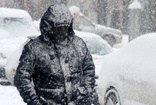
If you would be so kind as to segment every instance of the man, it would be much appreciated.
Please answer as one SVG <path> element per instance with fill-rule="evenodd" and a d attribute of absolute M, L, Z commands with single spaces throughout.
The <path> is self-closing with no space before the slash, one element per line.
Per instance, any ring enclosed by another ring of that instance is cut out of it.
<path fill-rule="evenodd" d="M 75 35 L 72 26 L 73 19 L 71 14 L 67 7 L 63 4 L 57 4 L 50 6 L 41 19 L 40 28 L 42 34 L 38 37 L 29 41 L 24 47 L 16 73 L 14 79 L 14 84 L 17 88 L 20 94 L 24 101 L 29 105 L 91 105 L 93 102 L 93 91 L 95 84 L 95 69 L 93 61 L 91 56 L 86 45 L 82 39 Z"/>

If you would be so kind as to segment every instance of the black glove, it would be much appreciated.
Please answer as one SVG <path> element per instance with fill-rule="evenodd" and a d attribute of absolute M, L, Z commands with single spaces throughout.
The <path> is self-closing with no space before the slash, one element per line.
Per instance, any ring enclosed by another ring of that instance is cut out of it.
<path fill-rule="evenodd" d="M 83 88 L 83 91 L 78 89 L 77 92 L 77 103 L 75 104 L 80 105 L 91 105 L 93 103 L 93 99 L 92 94 L 87 91 L 85 87 L 85 91 Z"/>

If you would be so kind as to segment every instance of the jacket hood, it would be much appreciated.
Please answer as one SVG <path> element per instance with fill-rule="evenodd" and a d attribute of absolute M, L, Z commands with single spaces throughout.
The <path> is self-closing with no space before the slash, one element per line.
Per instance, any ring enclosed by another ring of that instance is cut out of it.
<path fill-rule="evenodd" d="M 51 5 L 44 14 L 41 19 L 40 25 L 40 29 L 42 36 L 43 34 L 44 40 L 48 41 L 49 39 L 47 35 L 47 34 L 49 31 L 51 29 L 55 27 L 69 26 L 67 27 L 69 27 L 68 31 L 69 29 L 69 35 L 73 35 L 74 33 L 72 25 L 73 23 L 73 17 L 67 6 L 63 4 L 54 4 L 56 5 Z"/>

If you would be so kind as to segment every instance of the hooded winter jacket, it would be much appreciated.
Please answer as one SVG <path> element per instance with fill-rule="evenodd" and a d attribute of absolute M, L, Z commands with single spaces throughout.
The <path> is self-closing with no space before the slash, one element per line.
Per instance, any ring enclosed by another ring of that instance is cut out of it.
<path fill-rule="evenodd" d="M 31 40 L 25 45 L 21 56 L 19 62 L 14 79 L 14 84 L 17 88 L 20 94 L 24 101 L 29 105 L 86 105 L 91 105 L 93 99 L 92 92 L 94 88 L 95 84 L 95 69 L 93 61 L 91 55 L 88 50 L 83 40 L 74 34 L 72 27 L 72 16 L 68 9 L 65 5 L 61 4 L 57 4 L 49 7 L 43 16 L 40 25 L 41 35 L 36 38 Z M 68 26 L 69 28 L 68 37 L 63 42 L 59 43 L 53 43 L 48 36 L 49 30 L 54 27 L 59 27 L 62 26 Z"/>

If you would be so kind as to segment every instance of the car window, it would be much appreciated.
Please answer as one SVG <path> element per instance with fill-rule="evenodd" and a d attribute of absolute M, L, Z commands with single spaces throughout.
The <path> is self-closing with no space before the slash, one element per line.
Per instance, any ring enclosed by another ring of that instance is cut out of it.
<path fill-rule="evenodd" d="M 7 31 L 8 32 L 12 34 L 10 35 L 17 36 L 26 35 L 30 34 L 34 31 L 36 31 L 33 25 L 31 20 L 26 18 L 12 18 L 8 17 L 10 18 L 0 18 L 0 28 Z"/>
<path fill-rule="evenodd" d="M 102 56 L 108 54 L 112 52 L 111 46 L 110 48 L 104 41 L 103 43 L 103 39 L 97 38 L 83 38 L 84 42 L 85 41 L 88 48 L 91 54 L 94 54 Z"/>
<path fill-rule="evenodd" d="M 80 21 L 80 25 L 93 27 L 95 26 L 88 20 L 84 17 L 82 16 L 80 16 L 80 20 L 78 21 Z"/>
<path fill-rule="evenodd" d="M 1 24 L 0 25 L 2 27 L 8 27 L 8 25 L 30 25 L 29 19 L 23 18 L 1 18 L 0 21 Z"/>

